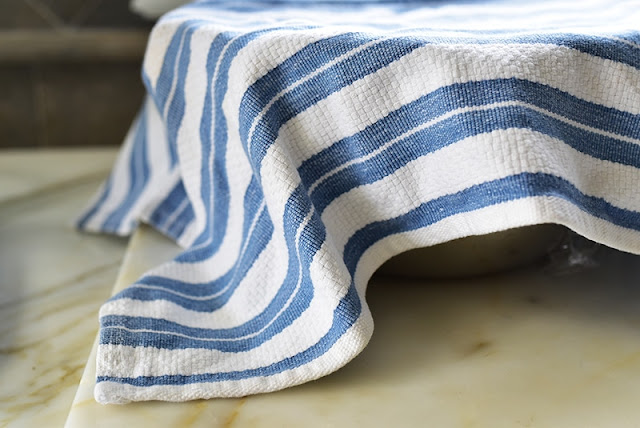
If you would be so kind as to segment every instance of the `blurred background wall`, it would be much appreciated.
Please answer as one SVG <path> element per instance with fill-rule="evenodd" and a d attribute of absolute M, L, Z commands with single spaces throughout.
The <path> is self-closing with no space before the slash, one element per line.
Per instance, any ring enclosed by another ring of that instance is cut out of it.
<path fill-rule="evenodd" d="M 141 62 L 147 37 L 153 24 L 129 11 L 129 0 L 0 0 L 0 147 L 104 146 L 120 144 L 141 102 L 144 92 L 140 76 Z"/>

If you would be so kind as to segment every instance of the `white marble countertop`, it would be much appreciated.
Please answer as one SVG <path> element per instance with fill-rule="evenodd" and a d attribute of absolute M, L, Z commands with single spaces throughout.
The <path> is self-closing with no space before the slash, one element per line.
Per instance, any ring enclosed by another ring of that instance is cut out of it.
<path fill-rule="evenodd" d="M 117 425 L 166 427 L 335 427 L 418 426 L 441 427 L 640 427 L 640 381 L 640 257 L 602 249 L 597 268 L 567 276 L 551 276 L 537 269 L 465 281 L 413 281 L 384 278 L 373 279 L 367 296 L 377 326 L 372 341 L 365 351 L 346 367 L 323 379 L 279 392 L 243 398 L 173 403 L 153 402 L 103 406 L 92 400 L 94 356 L 88 356 L 97 328 L 97 308 L 107 297 L 122 263 L 115 290 L 125 287 L 146 269 L 171 257 L 179 248 L 155 232 L 143 227 L 131 240 L 123 263 L 124 239 L 77 234 L 68 224 L 108 171 L 114 151 L 23 154 L 0 151 L 0 378 L 0 426 L 38 426 L 103 427 Z"/>
<path fill-rule="evenodd" d="M 84 235 L 74 231 L 71 222 L 108 172 L 116 154 L 116 150 L 21 151 L 0 151 L 0 380 L 0 427 L 58 427 L 64 424 L 97 329 L 97 309 L 110 293 L 126 247 L 126 240 L 109 237 Z"/>

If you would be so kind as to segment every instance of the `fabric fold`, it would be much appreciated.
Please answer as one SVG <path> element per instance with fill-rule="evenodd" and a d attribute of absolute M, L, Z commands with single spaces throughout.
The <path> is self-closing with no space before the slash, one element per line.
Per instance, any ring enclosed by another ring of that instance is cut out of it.
<path fill-rule="evenodd" d="M 592 1 L 578 12 L 567 2 L 509 3 L 485 1 L 461 3 L 423 2 L 244 2 L 204 1 L 185 6 L 162 17 L 151 34 L 142 72 L 149 96 L 127 138 L 111 176 L 78 223 L 81 229 L 128 235 L 140 221 L 150 224 L 185 247 L 175 260 L 153 269 L 102 306 L 95 396 L 102 403 L 154 400 L 178 401 L 216 397 L 231 397 L 273 391 L 313 380 L 339 369 L 364 349 L 373 332 L 373 321 L 365 300 L 367 282 L 376 269 L 395 254 L 455 239 L 541 223 L 560 223 L 590 239 L 621 250 L 640 254 L 640 78 L 640 2 Z"/>

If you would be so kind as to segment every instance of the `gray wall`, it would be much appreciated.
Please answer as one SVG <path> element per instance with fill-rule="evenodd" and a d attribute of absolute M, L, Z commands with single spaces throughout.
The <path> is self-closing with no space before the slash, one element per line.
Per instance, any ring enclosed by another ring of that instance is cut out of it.
<path fill-rule="evenodd" d="M 141 102 L 144 92 L 140 77 L 141 60 L 147 36 L 152 24 L 131 13 L 128 8 L 128 0 L 0 0 L 0 147 L 35 147 L 115 145 L 120 144 Z"/>

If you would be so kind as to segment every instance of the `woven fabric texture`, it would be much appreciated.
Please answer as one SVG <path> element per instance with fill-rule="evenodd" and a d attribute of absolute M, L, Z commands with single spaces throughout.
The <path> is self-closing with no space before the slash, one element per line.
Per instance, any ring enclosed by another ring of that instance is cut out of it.
<path fill-rule="evenodd" d="M 373 321 L 364 296 L 368 280 L 381 263 L 402 252 L 459 238 L 541 223 L 563 224 L 590 239 L 625 251 L 640 253 L 640 1 L 575 1 L 511 2 L 489 1 L 199 2 L 182 7 L 160 18 L 150 37 L 142 74 L 149 95 L 124 144 L 111 175 L 78 222 L 80 229 L 126 235 L 144 221 L 175 240 L 185 249 L 175 260 L 157 267 L 102 305 L 95 395 L 100 403 L 152 400 L 181 401 L 202 398 L 240 396 L 277 390 L 325 376 L 346 364 L 365 347 L 373 332 Z"/>

